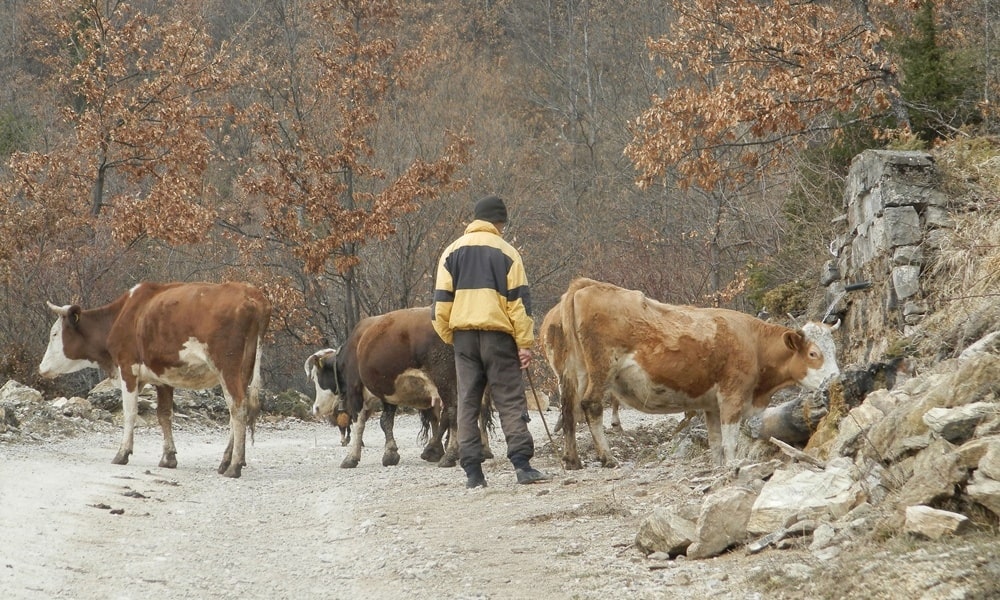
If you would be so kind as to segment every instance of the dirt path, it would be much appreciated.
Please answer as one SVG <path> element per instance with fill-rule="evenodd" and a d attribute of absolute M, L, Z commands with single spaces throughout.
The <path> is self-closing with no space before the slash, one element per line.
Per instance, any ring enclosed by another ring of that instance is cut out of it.
<path fill-rule="evenodd" d="M 697 501 L 712 472 L 667 461 L 630 462 L 614 471 L 593 467 L 566 474 L 555 461 L 539 418 L 531 423 L 539 449 L 535 465 L 557 475 L 552 483 L 519 487 L 506 459 L 487 461 L 488 489 L 466 490 L 460 469 L 441 469 L 420 460 L 416 416 L 398 418 L 396 430 L 402 459 L 398 468 L 381 467 L 382 434 L 376 425 L 369 426 L 361 465 L 352 471 L 338 468 L 346 452 L 334 427 L 292 420 L 259 426 L 242 478 L 234 481 L 215 474 L 227 431 L 193 424 L 176 431 L 179 466 L 174 470 L 157 468 L 160 445 L 158 429 L 144 428 L 137 432 L 136 453 L 127 467 L 109 464 L 118 444 L 119 429 L 111 427 L 55 442 L 0 445 L 0 597 L 7 599 L 226 598 L 441 599 L 572 599 L 714 597 L 740 599 L 842 597 L 808 591 L 807 583 L 828 568 L 804 550 L 774 551 L 751 557 L 741 550 L 705 561 L 657 561 L 648 559 L 632 546 L 640 521 L 657 506 Z M 630 413 L 625 428 L 633 428 L 652 417 Z M 880 566 L 897 570 L 905 559 L 881 558 Z M 494 452 L 503 457 L 502 442 L 493 442 Z"/>
<path fill-rule="evenodd" d="M 642 509 L 653 498 L 621 488 L 624 481 L 642 474 L 628 469 L 592 469 L 570 475 L 560 472 L 557 464 L 541 452 L 536 465 L 558 473 L 554 483 L 518 487 L 507 460 L 487 461 L 488 489 L 467 491 L 460 469 L 442 469 L 420 460 L 416 416 L 400 416 L 396 428 L 402 459 L 395 469 L 380 466 L 382 431 L 370 425 L 361 464 L 353 471 L 338 468 L 345 452 L 333 427 L 291 420 L 259 427 L 242 479 L 232 481 L 214 473 L 225 439 L 225 430 L 191 426 L 177 432 L 179 467 L 174 470 L 157 468 L 160 441 L 157 429 L 145 428 L 137 432 L 136 453 L 127 467 L 109 464 L 119 441 L 117 428 L 55 442 L 5 447 L 0 472 L 1 587 L 5 598 L 310 598 L 548 598 L 599 597 L 599 589 L 623 589 L 661 578 L 632 547 Z M 540 447 L 547 441 L 537 418 L 532 422 Z M 493 442 L 494 450 L 503 457 L 502 443 Z"/>

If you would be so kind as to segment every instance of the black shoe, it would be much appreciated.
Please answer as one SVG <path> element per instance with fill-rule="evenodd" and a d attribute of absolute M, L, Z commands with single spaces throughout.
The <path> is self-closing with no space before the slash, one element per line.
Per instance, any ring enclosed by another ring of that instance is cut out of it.
<path fill-rule="evenodd" d="M 466 487 L 469 489 L 488 486 L 480 464 L 467 466 L 465 469 L 467 476 L 467 480 Z"/>
<path fill-rule="evenodd" d="M 526 467 L 528 468 L 516 469 L 516 476 L 518 484 L 531 484 L 550 480 L 552 476 L 530 467 Z"/>

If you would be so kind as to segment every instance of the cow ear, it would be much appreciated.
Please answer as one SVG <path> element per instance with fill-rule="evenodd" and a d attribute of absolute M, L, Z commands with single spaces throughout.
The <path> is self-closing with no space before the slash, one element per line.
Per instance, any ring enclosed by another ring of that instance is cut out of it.
<path fill-rule="evenodd" d="M 73 305 L 67 310 L 66 316 L 69 322 L 70 323 L 75 326 L 79 323 L 82 311 L 81 307 L 77 305 Z"/>
<path fill-rule="evenodd" d="M 787 331 L 783 336 L 785 344 L 790 350 L 797 351 L 804 345 L 805 337 L 801 331 Z"/>

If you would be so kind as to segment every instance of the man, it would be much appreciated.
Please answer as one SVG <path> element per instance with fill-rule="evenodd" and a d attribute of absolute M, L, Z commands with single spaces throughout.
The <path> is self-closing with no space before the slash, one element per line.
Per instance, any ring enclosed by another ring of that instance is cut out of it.
<path fill-rule="evenodd" d="M 441 339 L 454 346 L 458 389 L 458 426 L 460 463 L 467 474 L 467 488 L 486 487 L 486 480 L 482 470 L 483 450 L 478 423 L 482 396 L 488 383 L 507 443 L 509 459 L 515 468 L 518 483 L 528 484 L 546 480 L 551 477 L 529 466 L 534 453 L 533 439 L 527 426 L 528 414 L 521 371 L 530 365 L 534 338 L 528 282 L 519 253 L 500 236 L 507 221 L 507 211 L 504 202 L 498 196 L 489 196 L 477 201 L 474 210 L 475 219 L 467 227 L 464 234 L 445 249 L 438 263 L 431 322 Z"/>

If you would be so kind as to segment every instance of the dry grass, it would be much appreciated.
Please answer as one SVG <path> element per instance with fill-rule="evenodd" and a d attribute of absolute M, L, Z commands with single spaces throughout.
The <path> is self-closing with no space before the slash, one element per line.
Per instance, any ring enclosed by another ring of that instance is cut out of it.
<path fill-rule="evenodd" d="M 945 191 L 952 200 L 949 209 L 954 225 L 951 235 L 937 237 L 938 248 L 929 257 L 924 276 L 933 311 L 921 328 L 924 333 L 917 342 L 918 354 L 939 359 L 952 356 L 983 335 L 1000 327 L 1000 140 L 982 138 L 975 140 L 964 140 L 940 149 L 935 154 L 943 176 Z"/>

